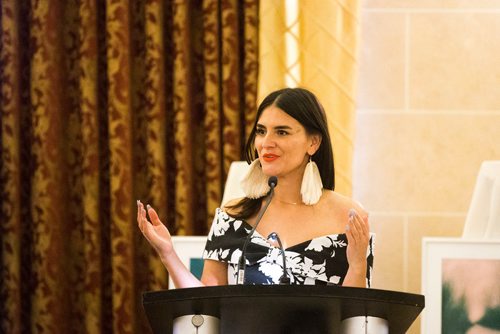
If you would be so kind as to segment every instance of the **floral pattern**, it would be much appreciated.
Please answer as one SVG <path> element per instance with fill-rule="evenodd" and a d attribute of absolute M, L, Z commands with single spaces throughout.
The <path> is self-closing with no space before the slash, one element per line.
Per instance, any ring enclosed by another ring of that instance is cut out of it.
<path fill-rule="evenodd" d="M 286 260 L 286 269 L 292 284 L 307 285 L 342 285 L 349 266 L 347 261 L 346 252 L 348 243 L 346 234 L 332 234 L 315 238 L 284 249 Z M 211 229 L 208 236 L 203 258 L 228 263 L 228 284 L 236 284 L 237 277 L 238 261 L 241 255 L 243 245 L 252 228 L 247 222 L 233 218 L 221 209 L 217 209 Z M 283 274 L 283 264 L 281 250 L 267 241 L 265 237 L 255 231 L 251 238 L 246 250 L 246 263 L 245 280 L 246 284 L 278 284 L 280 278 Z M 367 255 L 367 262 L 368 268 L 366 277 L 368 286 L 371 286 L 371 277 L 373 266 L 373 248 L 375 235 L 371 234 Z"/>

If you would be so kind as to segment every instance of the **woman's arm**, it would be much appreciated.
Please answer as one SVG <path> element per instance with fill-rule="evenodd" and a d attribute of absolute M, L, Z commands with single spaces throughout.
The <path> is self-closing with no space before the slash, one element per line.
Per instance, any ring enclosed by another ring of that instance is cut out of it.
<path fill-rule="evenodd" d="M 158 254 L 162 262 L 168 271 L 171 278 L 177 288 L 181 288 L 198 287 L 208 285 L 218 285 L 227 284 L 227 264 L 211 260 L 205 261 L 202 279 L 200 280 L 195 277 L 182 262 L 175 251 L 173 247 L 171 236 L 167 228 L 160 220 L 155 210 L 148 205 L 146 210 L 141 202 L 137 200 L 138 208 L 137 220 L 139 228 L 145 237 Z M 151 221 L 146 218 L 149 214 Z"/>
<path fill-rule="evenodd" d="M 228 285 L 227 273 L 228 267 L 227 263 L 217 261 L 213 260 L 205 260 L 204 263 L 203 273 L 201 278 L 201 282 L 206 286 Z"/>
<path fill-rule="evenodd" d="M 360 287 L 366 287 L 366 280 L 367 264 L 366 255 L 370 237 L 368 218 L 368 214 L 362 218 L 354 209 L 349 212 L 349 219 L 348 224 L 346 227 L 346 233 L 348 241 L 347 252 L 347 259 L 349 264 L 349 268 L 343 283 L 344 286 Z"/>

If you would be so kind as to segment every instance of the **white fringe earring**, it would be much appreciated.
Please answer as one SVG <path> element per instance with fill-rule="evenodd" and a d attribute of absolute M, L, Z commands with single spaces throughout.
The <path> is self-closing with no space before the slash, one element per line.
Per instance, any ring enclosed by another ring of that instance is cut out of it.
<path fill-rule="evenodd" d="M 301 189 L 302 200 L 304 204 L 308 205 L 312 205 L 317 204 L 322 194 L 323 186 L 319 170 L 315 162 L 310 157 L 305 169 L 302 182 Z"/>
<path fill-rule="evenodd" d="M 268 183 L 268 178 L 263 172 L 258 158 L 252 162 L 248 171 L 244 178 L 242 180 L 240 184 L 243 191 L 248 198 L 255 199 L 265 196 L 270 190 Z"/>

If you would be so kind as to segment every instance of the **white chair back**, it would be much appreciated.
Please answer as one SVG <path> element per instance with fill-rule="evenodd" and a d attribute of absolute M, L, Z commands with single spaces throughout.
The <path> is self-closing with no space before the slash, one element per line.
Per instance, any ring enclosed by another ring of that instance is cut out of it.
<path fill-rule="evenodd" d="M 500 239 L 500 160 L 496 161 L 484 161 L 481 166 L 477 177 L 475 186 L 465 224 L 462 237 L 466 239 Z"/>
<path fill-rule="evenodd" d="M 228 173 L 227 179 L 225 185 L 221 206 L 222 207 L 228 202 L 233 199 L 240 198 L 244 197 L 245 195 L 242 190 L 240 184 L 242 180 L 246 174 L 250 166 L 246 161 L 235 161 L 231 163 Z"/>

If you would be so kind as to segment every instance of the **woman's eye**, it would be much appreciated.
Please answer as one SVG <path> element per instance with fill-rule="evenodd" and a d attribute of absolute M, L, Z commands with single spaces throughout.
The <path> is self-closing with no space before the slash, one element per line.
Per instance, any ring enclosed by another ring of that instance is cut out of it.
<path fill-rule="evenodd" d="M 256 134 L 261 135 L 265 134 L 265 129 L 261 128 L 257 128 L 256 130 Z"/>
<path fill-rule="evenodd" d="M 288 134 L 288 132 L 283 130 L 279 130 L 277 131 L 278 135 L 283 136 Z"/>

